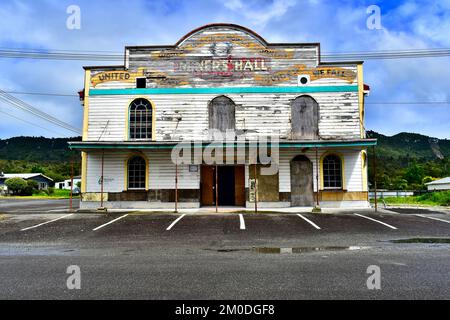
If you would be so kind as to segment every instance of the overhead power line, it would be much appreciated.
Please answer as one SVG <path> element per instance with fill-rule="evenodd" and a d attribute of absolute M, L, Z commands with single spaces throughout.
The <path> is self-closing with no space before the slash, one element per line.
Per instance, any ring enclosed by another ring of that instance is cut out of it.
<path fill-rule="evenodd" d="M 0 101 L 5 102 L 18 109 L 22 110 L 40 118 L 53 124 L 65 129 L 79 134 L 81 133 L 79 129 L 46 113 L 41 111 L 36 108 L 13 96 L 7 93 L 0 89 Z"/>
<path fill-rule="evenodd" d="M 77 97 L 78 99 L 79 95 L 78 94 L 74 94 L 56 93 L 38 92 L 33 92 L 15 91 L 3 91 L 10 94 L 25 95 L 31 95 L 50 96 L 71 97 Z"/>
<path fill-rule="evenodd" d="M 377 51 L 369 52 L 371 51 L 351 52 L 345 53 L 341 52 L 337 53 L 325 53 L 321 55 L 321 59 L 348 60 L 359 60 L 382 59 L 391 59 L 414 58 L 441 57 L 450 56 L 450 48 L 439 48 L 437 49 L 421 49 L 399 50 L 391 50 Z"/>
<path fill-rule="evenodd" d="M 26 120 L 11 114 L 6 112 L 2 110 L 0 110 L 0 113 L 6 114 L 8 116 L 16 119 L 34 126 L 47 131 L 68 137 L 68 135 L 64 134 L 61 133 L 47 128 L 41 126 L 37 124 Z"/>
<path fill-rule="evenodd" d="M 425 104 L 429 105 L 436 104 L 450 104 L 450 101 L 415 101 L 405 102 L 407 101 L 397 102 L 394 101 L 390 102 L 387 101 L 383 102 L 377 102 L 373 101 L 375 102 L 364 102 L 364 104 L 381 105 L 385 104 L 390 105 L 416 105 Z"/>
<path fill-rule="evenodd" d="M 0 58 L 16 58 L 39 59 L 62 60 L 97 61 L 124 61 L 124 54 L 120 52 L 108 51 L 91 51 L 69 50 L 48 50 L 36 49 L 0 48 Z M 436 48 L 432 49 L 420 49 L 398 50 L 369 51 L 351 52 L 335 52 L 323 53 L 320 57 L 324 60 L 332 59 L 340 61 L 382 59 L 392 59 L 442 57 L 450 56 L 450 48 Z M 133 58 L 133 61 L 144 61 L 149 59 L 145 57 L 143 58 Z"/>

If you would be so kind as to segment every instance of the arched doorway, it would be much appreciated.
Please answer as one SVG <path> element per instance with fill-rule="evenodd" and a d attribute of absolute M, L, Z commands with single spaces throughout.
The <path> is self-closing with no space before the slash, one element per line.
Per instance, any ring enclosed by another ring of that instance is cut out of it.
<path fill-rule="evenodd" d="M 298 155 L 291 160 L 290 168 L 291 192 L 291 206 L 314 206 L 313 178 L 313 164 L 306 156 L 302 155 Z"/>

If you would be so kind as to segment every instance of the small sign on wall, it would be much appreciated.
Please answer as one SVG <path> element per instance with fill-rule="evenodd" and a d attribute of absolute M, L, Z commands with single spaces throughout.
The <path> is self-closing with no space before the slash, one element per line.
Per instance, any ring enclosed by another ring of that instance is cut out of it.
<path fill-rule="evenodd" d="M 198 165 L 189 165 L 189 172 L 198 172 Z"/>
<path fill-rule="evenodd" d="M 256 198 L 256 188 L 257 180 L 255 179 L 249 179 L 249 201 L 251 202 L 255 202 Z"/>

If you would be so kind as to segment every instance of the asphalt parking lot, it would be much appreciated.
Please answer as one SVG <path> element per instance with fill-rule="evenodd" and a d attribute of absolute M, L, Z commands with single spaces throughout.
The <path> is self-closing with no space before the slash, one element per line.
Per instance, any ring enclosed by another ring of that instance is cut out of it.
<path fill-rule="evenodd" d="M 376 213 L 371 210 L 360 210 L 320 214 L 307 213 L 237 214 L 189 214 L 124 212 L 120 213 L 72 213 L 60 208 L 68 204 L 62 201 L 56 202 L 10 204 L 6 207 L 0 203 L 0 290 L 0 298 L 65 298 L 202 299 L 271 299 L 324 298 L 328 299 L 365 298 L 449 298 L 450 284 L 450 215 L 437 211 L 422 210 L 408 211 L 393 209 Z M 368 290 L 366 284 L 367 275 L 366 270 L 369 265 L 379 265 L 382 272 L 383 286 L 381 290 Z M 66 269 L 70 265 L 78 265 L 82 273 L 82 290 L 69 290 L 66 286 Z"/>

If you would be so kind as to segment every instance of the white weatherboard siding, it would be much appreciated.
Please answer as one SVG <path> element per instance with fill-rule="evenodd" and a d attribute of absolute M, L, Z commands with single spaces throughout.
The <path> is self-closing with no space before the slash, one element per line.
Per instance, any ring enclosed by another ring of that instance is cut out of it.
<path fill-rule="evenodd" d="M 139 96 L 147 99 L 154 104 L 155 112 L 155 132 L 157 141 L 207 139 L 208 121 L 208 103 L 218 95 L 204 94 L 169 94 L 167 95 L 147 95 Z M 226 95 L 236 103 L 236 129 L 241 130 L 247 129 L 247 138 L 253 139 L 259 134 L 271 133 L 285 139 L 290 139 L 291 101 L 302 94 L 231 94 Z M 356 92 L 346 93 L 314 93 L 308 94 L 319 103 L 319 135 L 324 138 L 360 138 L 358 96 Z M 128 108 L 132 100 L 138 96 L 126 95 L 90 96 L 88 141 L 123 141 L 127 139 L 127 126 Z"/>
<path fill-rule="evenodd" d="M 344 189 L 348 191 L 362 191 L 362 171 L 360 150 L 350 150 L 340 149 L 325 151 L 319 148 L 318 157 L 319 166 L 321 156 L 325 153 L 331 153 L 335 152 L 344 156 L 344 166 L 345 184 Z M 313 164 L 314 180 L 314 191 L 317 191 L 316 170 L 316 162 L 315 151 L 311 150 L 303 153 L 294 150 L 282 151 L 280 153 L 279 178 L 280 192 L 291 192 L 290 169 L 290 162 L 296 155 L 304 155 L 308 157 Z M 318 179 L 321 179 L 320 175 Z"/>
<path fill-rule="evenodd" d="M 175 189 L 175 166 L 172 162 L 170 156 L 170 151 L 143 151 L 149 162 L 149 189 Z M 104 192 L 120 192 L 124 190 L 125 186 L 125 160 L 134 153 L 132 151 L 112 151 L 105 152 L 104 161 Z M 363 189 L 361 158 L 359 150 L 339 150 L 330 150 L 331 154 L 334 151 L 344 156 L 345 191 L 362 191 Z M 279 162 L 279 192 L 291 192 L 290 169 L 290 162 L 295 156 L 303 154 L 313 162 L 314 180 L 314 191 L 317 191 L 316 178 L 316 166 L 315 151 L 313 150 L 303 153 L 293 150 L 281 150 Z M 101 175 L 101 151 L 88 153 L 88 161 L 87 192 L 100 192 L 100 184 L 98 183 Z M 189 165 L 179 165 L 178 172 L 178 189 L 200 189 L 200 170 L 197 172 L 189 172 Z M 245 168 L 245 187 L 248 187 L 249 170 L 247 165 Z M 325 151 L 320 151 L 318 154 L 320 163 L 320 158 Z"/>
<path fill-rule="evenodd" d="M 144 151 L 145 156 L 149 162 L 149 189 L 175 189 L 175 167 L 170 158 L 170 151 Z M 104 160 L 104 192 L 120 192 L 125 190 L 125 161 L 135 153 L 131 152 L 133 151 L 105 151 Z M 88 153 L 87 168 L 88 166 L 87 183 L 87 192 L 101 192 L 101 187 L 99 183 L 101 175 L 101 151 Z M 189 172 L 188 165 L 179 165 L 178 176 L 179 176 L 178 185 L 178 189 L 199 189 L 200 172 Z"/>

